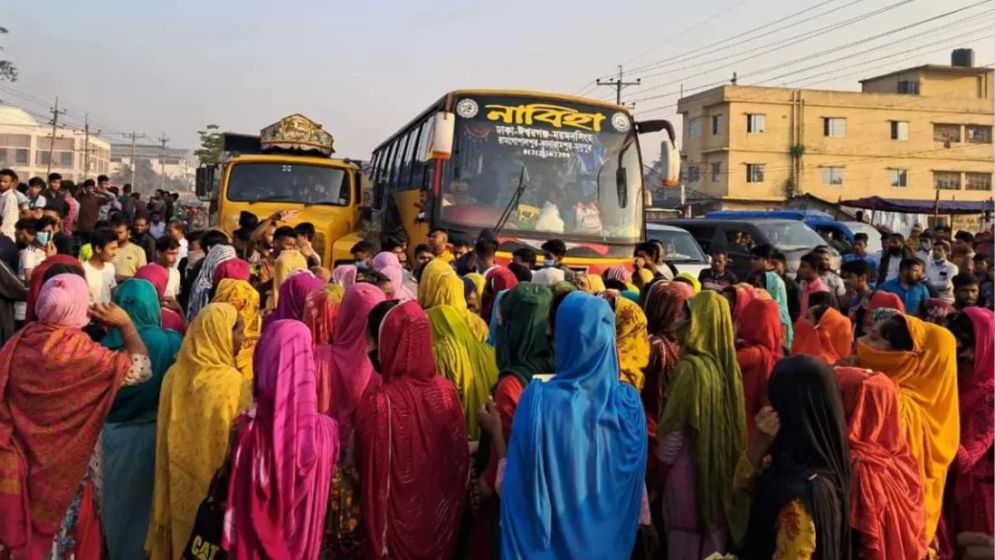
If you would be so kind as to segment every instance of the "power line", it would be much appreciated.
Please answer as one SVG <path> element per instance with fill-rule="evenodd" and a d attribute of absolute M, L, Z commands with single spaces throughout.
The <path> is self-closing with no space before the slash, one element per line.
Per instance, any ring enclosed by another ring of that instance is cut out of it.
<path fill-rule="evenodd" d="M 51 121 L 52 127 L 48 158 L 48 164 L 46 174 L 47 175 L 51 173 L 55 142 L 59 116 L 65 113 L 67 111 L 59 109 L 59 98 L 56 96 L 54 105 L 50 110 L 52 117 Z"/>
<path fill-rule="evenodd" d="M 605 81 L 601 79 L 596 80 L 597 86 L 608 86 L 614 88 L 616 91 L 616 105 L 622 105 L 621 95 L 622 89 L 629 86 L 637 86 L 641 84 L 641 79 L 637 79 L 633 82 L 625 82 L 623 78 L 623 69 L 622 65 L 618 65 L 618 76 Z"/>

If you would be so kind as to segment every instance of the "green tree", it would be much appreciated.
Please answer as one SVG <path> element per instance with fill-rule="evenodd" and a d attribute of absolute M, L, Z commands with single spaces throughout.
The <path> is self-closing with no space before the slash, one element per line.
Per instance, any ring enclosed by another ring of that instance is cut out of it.
<path fill-rule="evenodd" d="M 219 163 L 223 147 L 223 137 L 218 125 L 214 124 L 209 124 L 202 130 L 198 131 L 201 147 L 194 152 L 201 164 L 213 165 Z"/>
<path fill-rule="evenodd" d="M 18 76 L 18 70 L 12 61 L 0 59 L 0 81 L 16 81 Z M 0 27 L 0 35 L 9 33 L 6 28 Z M 0 47 L 0 51 L 2 51 L 4 47 Z"/>

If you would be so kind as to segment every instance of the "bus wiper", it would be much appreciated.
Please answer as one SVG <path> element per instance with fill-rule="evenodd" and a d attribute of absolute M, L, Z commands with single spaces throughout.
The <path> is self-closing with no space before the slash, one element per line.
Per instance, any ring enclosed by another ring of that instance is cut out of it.
<path fill-rule="evenodd" d="M 494 228 L 494 233 L 496 237 L 506 224 L 511 215 L 514 208 L 516 208 L 527 186 L 525 181 L 526 171 L 526 165 L 523 163 L 517 187 L 511 199 L 499 218 L 497 223 Z"/>

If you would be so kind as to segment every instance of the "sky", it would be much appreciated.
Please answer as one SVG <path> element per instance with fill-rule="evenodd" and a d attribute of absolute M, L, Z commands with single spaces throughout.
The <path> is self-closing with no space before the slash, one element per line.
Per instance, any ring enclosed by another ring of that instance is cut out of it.
<path fill-rule="evenodd" d="M 286 115 L 301 112 L 319 122 L 336 137 L 337 155 L 366 160 L 373 148 L 450 89 L 477 87 L 528 89 L 614 98 L 614 90 L 592 84 L 597 77 L 609 77 L 620 63 L 633 70 L 624 79 L 642 78 L 642 85 L 624 90 L 624 101 L 634 101 L 636 118 L 671 118 L 680 126 L 673 109 L 680 93 L 740 76 L 739 83 L 854 90 L 859 79 L 923 63 L 948 64 L 952 47 L 973 47 L 977 66 L 995 63 L 995 0 L 656 0 L 652 1 L 534 0 L 402 2 L 398 0 L 357 2 L 299 0 L 284 3 L 249 0 L 164 0 L 153 2 L 116 0 L 8 2 L 0 16 L 2 56 L 16 63 L 21 74 L 15 83 L 0 83 L 0 101 L 43 115 L 57 95 L 70 112 L 62 118 L 70 125 L 81 125 L 85 112 L 108 140 L 120 142 L 124 133 L 135 131 L 151 140 L 164 134 L 172 147 L 196 148 L 198 130 L 211 122 L 228 131 L 253 133 Z M 654 141 L 644 141 L 644 158 L 655 158 Z M 963 11 L 925 23 L 916 23 L 964 7 Z"/>

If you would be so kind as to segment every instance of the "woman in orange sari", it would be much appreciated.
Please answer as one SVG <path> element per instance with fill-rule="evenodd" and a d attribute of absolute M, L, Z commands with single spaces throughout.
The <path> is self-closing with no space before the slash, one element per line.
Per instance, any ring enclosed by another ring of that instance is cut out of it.
<path fill-rule="evenodd" d="M 736 358 L 742 372 L 746 417 L 747 435 L 752 439 L 755 429 L 755 419 L 760 410 L 767 401 L 767 384 L 774 367 L 782 353 L 782 327 L 777 303 L 769 299 L 754 299 L 746 304 L 741 313 L 750 319 L 739 323 L 737 330 L 737 343 Z"/>
<path fill-rule="evenodd" d="M 926 542 L 932 542 L 939 522 L 948 468 L 956 455 L 959 446 L 960 428 L 957 385 L 956 340 L 946 328 L 925 322 L 915 317 L 897 315 L 883 321 L 857 342 L 857 366 L 883 372 L 896 384 L 899 390 L 899 412 L 904 435 L 917 462 L 924 487 L 926 523 Z"/>
<path fill-rule="evenodd" d="M 804 314 L 795 324 L 794 328 L 795 336 L 791 350 L 791 355 L 809 355 L 820 359 L 833 366 L 842 358 L 851 355 L 852 351 L 853 332 L 850 320 L 832 307 L 822 305 L 818 305 L 808 309 Z"/>

